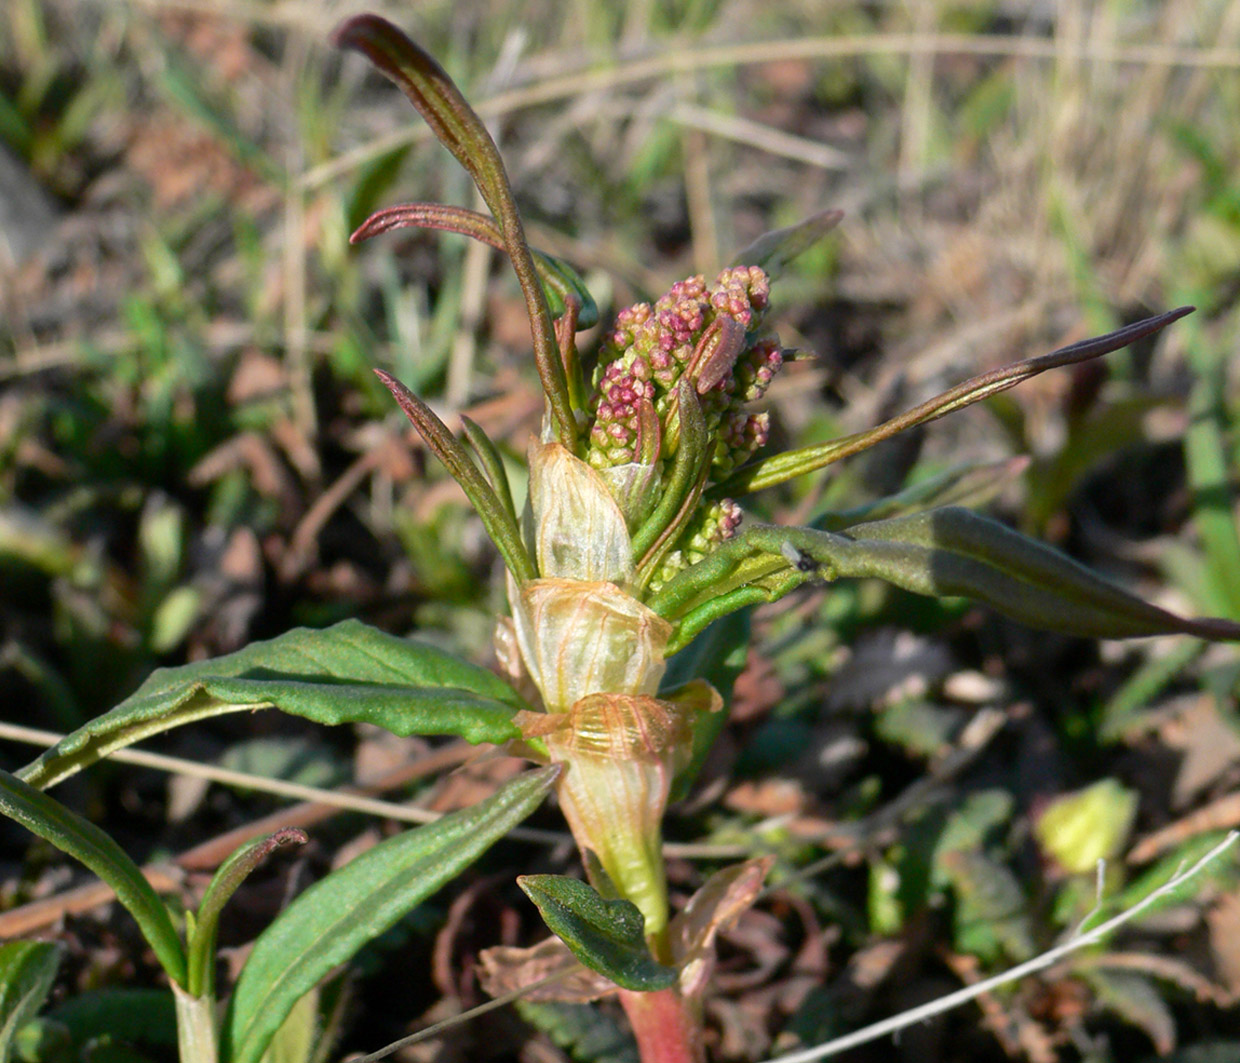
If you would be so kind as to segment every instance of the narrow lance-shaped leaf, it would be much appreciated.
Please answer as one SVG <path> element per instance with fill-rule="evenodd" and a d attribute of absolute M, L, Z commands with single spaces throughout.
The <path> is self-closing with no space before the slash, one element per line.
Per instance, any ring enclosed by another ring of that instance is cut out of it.
<path fill-rule="evenodd" d="M 578 440 L 578 429 L 569 399 L 567 381 L 555 341 L 549 308 L 538 278 L 499 151 L 481 120 L 437 61 L 385 19 L 369 14 L 350 18 L 336 30 L 332 38 L 337 47 L 351 48 L 367 56 L 376 67 L 401 88 L 441 141 L 469 173 L 499 225 L 506 249 L 522 288 L 531 325 L 536 361 L 560 441 L 575 452 Z"/>
<path fill-rule="evenodd" d="M 735 256 L 731 262 L 731 266 L 760 266 L 771 277 L 777 276 L 787 264 L 807 251 L 824 238 L 844 217 L 844 211 L 832 209 L 820 212 L 792 226 L 763 234 Z"/>
<path fill-rule="evenodd" d="M 334 968 L 350 959 L 365 944 L 381 934 L 456 875 L 539 806 L 560 772 L 559 766 L 549 766 L 521 775 L 487 800 L 426 826 L 388 838 L 304 892 L 260 935 L 238 981 L 225 1025 L 229 1044 L 227 1057 L 234 1063 L 258 1063 L 276 1031 L 299 999 Z"/>
<path fill-rule="evenodd" d="M 873 446 L 909 428 L 938 418 L 1012 387 L 1047 370 L 1099 357 L 1159 331 L 1174 321 L 1192 312 L 1193 306 L 1180 308 L 1154 316 L 1108 334 L 1067 346 L 1042 356 L 1021 361 L 974 377 L 874 428 L 825 443 L 768 457 L 749 463 L 711 491 L 711 497 L 734 497 L 776 485 L 821 468 Z"/>
<path fill-rule="evenodd" d="M 324 724 L 369 722 L 397 734 L 451 734 L 473 742 L 501 743 L 520 736 L 510 718 L 526 705 L 519 695 L 494 674 L 430 645 L 389 635 L 352 619 L 322 630 L 298 629 L 223 657 L 153 672 L 134 694 L 112 710 L 71 733 L 18 774 L 31 785 L 45 789 L 112 752 L 169 729 L 201 719 L 237 711 L 274 708 Z"/>
<path fill-rule="evenodd" d="M 507 250 L 503 236 L 497 224 L 491 217 L 467 208 L 433 203 L 413 203 L 390 207 L 377 211 L 364 221 L 350 237 L 350 243 L 355 244 L 387 232 L 412 227 L 452 232 L 470 237 L 501 251 Z M 580 330 L 591 328 L 599 322 L 598 307 L 584 282 L 574 269 L 562 260 L 531 247 L 534 265 L 544 289 L 552 315 L 557 318 L 565 313 L 570 299 L 578 304 L 576 328 Z"/>
<path fill-rule="evenodd" d="M 138 867 L 101 828 L 9 773 L 0 771 L 0 813 L 13 819 L 32 832 L 81 862 L 112 889 L 121 903 L 136 920 L 143 935 L 171 980 L 183 986 L 186 976 L 185 952 L 163 904 Z"/>
<path fill-rule="evenodd" d="M 1212 639 L 1240 639 L 1240 625 L 1227 620 L 1183 618 L 1133 596 L 1054 549 L 1022 535 L 993 520 L 961 508 L 949 507 L 902 518 L 856 525 L 848 533 L 861 546 L 851 575 L 862 575 L 862 569 L 873 568 L 880 577 L 919 593 L 972 597 L 1034 627 L 1093 638 L 1123 638 L 1182 632 Z"/>
<path fill-rule="evenodd" d="M 197 997 L 213 992 L 216 941 L 220 915 L 227 902 L 250 874 L 256 869 L 279 847 L 289 844 L 305 844 L 309 839 L 303 830 L 293 828 L 284 828 L 242 846 L 220 865 L 207 888 L 195 916 L 188 949 L 187 989 L 190 995 Z"/>
<path fill-rule="evenodd" d="M 537 571 L 524 546 L 515 518 L 473 462 L 464 447 L 426 404 L 405 386 L 385 371 L 376 369 L 375 373 L 389 390 L 401 408 L 427 444 L 465 491 L 509 569 L 520 583 L 537 577 Z"/>
<path fill-rule="evenodd" d="M 1132 596 L 1059 552 L 968 510 L 950 507 L 888 520 L 855 525 L 842 535 L 802 528 L 751 527 L 707 559 L 677 575 L 648 604 L 662 616 L 695 626 L 725 614 L 716 603 L 722 601 L 728 609 L 757 600 L 772 600 L 814 576 L 829 579 L 875 577 L 921 595 L 970 597 L 1031 626 L 1086 637 L 1117 638 L 1182 633 L 1213 639 L 1240 639 L 1240 625 L 1227 620 L 1182 618 Z M 685 644 L 678 636 L 672 646 Z"/>
<path fill-rule="evenodd" d="M 495 444 L 480 426 L 462 414 L 461 419 L 463 429 L 470 444 L 482 465 L 484 471 L 503 507 L 516 523 L 516 511 L 510 486 L 501 455 Z"/>
<path fill-rule="evenodd" d="M 669 528 L 685 519 L 685 504 L 690 493 L 701 479 L 704 468 L 708 464 L 710 442 L 700 401 L 691 383 L 683 378 L 678 383 L 676 397 L 677 423 L 679 430 L 672 468 L 655 508 L 633 535 L 632 546 L 634 561 L 641 561 L 660 544 L 670 542 Z M 646 567 L 654 567 L 647 560 Z"/>
<path fill-rule="evenodd" d="M 651 991 L 669 988 L 678 978 L 677 969 L 659 964 L 652 955 L 645 939 L 643 916 L 635 905 L 624 899 L 607 900 L 586 882 L 557 875 L 527 875 L 517 878 L 518 884 L 537 907 L 548 927 L 562 940 L 581 963 L 626 989 L 637 991 Z"/>

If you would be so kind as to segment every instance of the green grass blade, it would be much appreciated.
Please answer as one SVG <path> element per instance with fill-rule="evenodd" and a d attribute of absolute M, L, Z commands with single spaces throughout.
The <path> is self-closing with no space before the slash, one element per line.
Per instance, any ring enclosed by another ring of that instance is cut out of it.
<path fill-rule="evenodd" d="M 1212 348 L 1199 330 L 1195 330 L 1189 346 L 1190 361 L 1195 373 L 1189 404 L 1190 422 L 1184 441 L 1185 461 L 1194 504 L 1193 517 L 1206 555 L 1212 601 L 1204 604 L 1227 612 L 1230 617 L 1240 620 L 1240 539 L 1233 509 L 1232 470 L 1229 466 L 1224 439 L 1228 421 L 1225 388 L 1226 353 L 1220 348 Z"/>
<path fill-rule="evenodd" d="M 790 262 L 813 247 L 838 225 L 844 216 L 843 210 L 832 209 L 820 212 L 790 227 L 765 233 L 735 255 L 730 264 L 734 266 L 759 266 L 773 277 L 777 277 Z"/>
<path fill-rule="evenodd" d="M 463 869 L 527 816 L 543 801 L 560 770 L 553 766 L 526 773 L 477 806 L 452 814 L 433 824 L 395 836 L 374 847 L 300 895 L 258 939 L 236 986 L 226 1024 L 231 1063 L 259 1063 L 267 1045 L 298 1000 L 339 964 L 346 962 L 366 943 L 385 931 Z"/>
<path fill-rule="evenodd" d="M 0 811 L 82 863 L 113 889 L 119 901 L 135 919 L 163 968 L 174 982 L 183 985 L 186 975 L 185 952 L 163 904 L 138 867 L 103 830 L 15 776 L 0 770 Z"/>

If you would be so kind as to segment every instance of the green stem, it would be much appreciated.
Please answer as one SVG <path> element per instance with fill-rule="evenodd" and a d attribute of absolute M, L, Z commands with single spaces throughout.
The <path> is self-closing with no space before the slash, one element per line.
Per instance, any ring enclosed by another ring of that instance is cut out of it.
<path fill-rule="evenodd" d="M 213 994 L 192 995 L 173 982 L 172 987 L 174 995 L 179 1057 L 180 1063 L 217 1063 L 218 1053 L 217 1029 L 215 1018 L 215 1000 Z"/>
<path fill-rule="evenodd" d="M 619 995 L 637 1041 L 641 1063 L 704 1063 L 705 1057 L 702 1044 L 700 1026 L 691 1014 L 687 1003 L 675 988 L 643 993 L 622 990 Z"/>

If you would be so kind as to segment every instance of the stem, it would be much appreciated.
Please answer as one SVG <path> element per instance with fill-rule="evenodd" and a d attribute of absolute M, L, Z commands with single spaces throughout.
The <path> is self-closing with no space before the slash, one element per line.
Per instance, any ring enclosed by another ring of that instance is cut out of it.
<path fill-rule="evenodd" d="M 174 982 L 172 988 L 174 995 L 178 1045 L 179 1063 L 218 1063 L 217 1033 L 215 1018 L 215 1000 L 213 994 L 208 993 L 198 996 L 192 995 Z"/>
<path fill-rule="evenodd" d="M 641 1063 L 704 1063 L 705 1057 L 699 1025 L 690 1013 L 687 1003 L 675 988 L 644 993 L 622 990 L 618 996 L 630 1021 L 638 1046 Z"/>

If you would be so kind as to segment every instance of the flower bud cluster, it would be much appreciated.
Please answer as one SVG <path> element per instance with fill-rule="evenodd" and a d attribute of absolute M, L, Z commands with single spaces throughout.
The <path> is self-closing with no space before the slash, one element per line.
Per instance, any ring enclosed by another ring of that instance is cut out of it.
<path fill-rule="evenodd" d="M 683 379 L 692 382 L 709 436 L 707 481 L 721 482 L 766 443 L 771 429 L 768 413 L 747 411 L 747 405 L 761 398 L 783 364 L 783 353 L 776 335 L 761 330 L 770 294 L 769 276 L 758 266 L 741 266 L 724 269 L 709 286 L 700 275 L 677 282 L 655 304 L 640 303 L 621 311 L 603 344 L 595 374 L 586 462 L 612 479 L 623 468 L 639 465 L 649 470 L 646 485 L 663 483 L 680 441 L 678 386 Z M 728 501 L 701 512 L 679 537 L 662 566 L 668 575 L 699 559 L 734 532 L 740 512 Z"/>
<path fill-rule="evenodd" d="M 641 414 L 655 411 L 656 387 L 650 379 L 642 379 L 621 363 L 615 362 L 608 366 L 598 386 L 598 397 L 594 423 L 590 431 L 589 460 L 596 468 L 607 468 L 640 461 L 643 448 L 642 425 L 653 421 Z"/>
<path fill-rule="evenodd" d="M 669 457 L 651 437 L 647 403 L 657 413 L 663 438 L 678 439 L 674 397 L 678 381 L 687 374 L 702 399 L 708 427 L 714 434 L 725 421 L 735 422 L 743 404 L 759 399 L 783 361 L 776 337 L 758 334 L 769 300 L 769 278 L 760 267 L 732 267 L 721 272 L 711 286 L 699 275 L 678 282 L 653 305 L 642 303 L 621 311 L 601 350 L 591 409 L 593 415 L 587 459 L 596 469 Z M 756 423 L 749 430 L 732 424 L 727 437 L 738 441 L 742 450 L 727 445 L 717 450 L 718 476 L 725 474 L 752 454 L 752 440 L 765 436 Z"/>
<path fill-rule="evenodd" d="M 650 584 L 651 590 L 656 591 L 683 569 L 704 560 L 714 548 L 734 535 L 741 523 L 743 514 L 740 507 L 735 501 L 725 498 L 699 511 L 678 541 L 679 545 L 666 556 Z"/>

